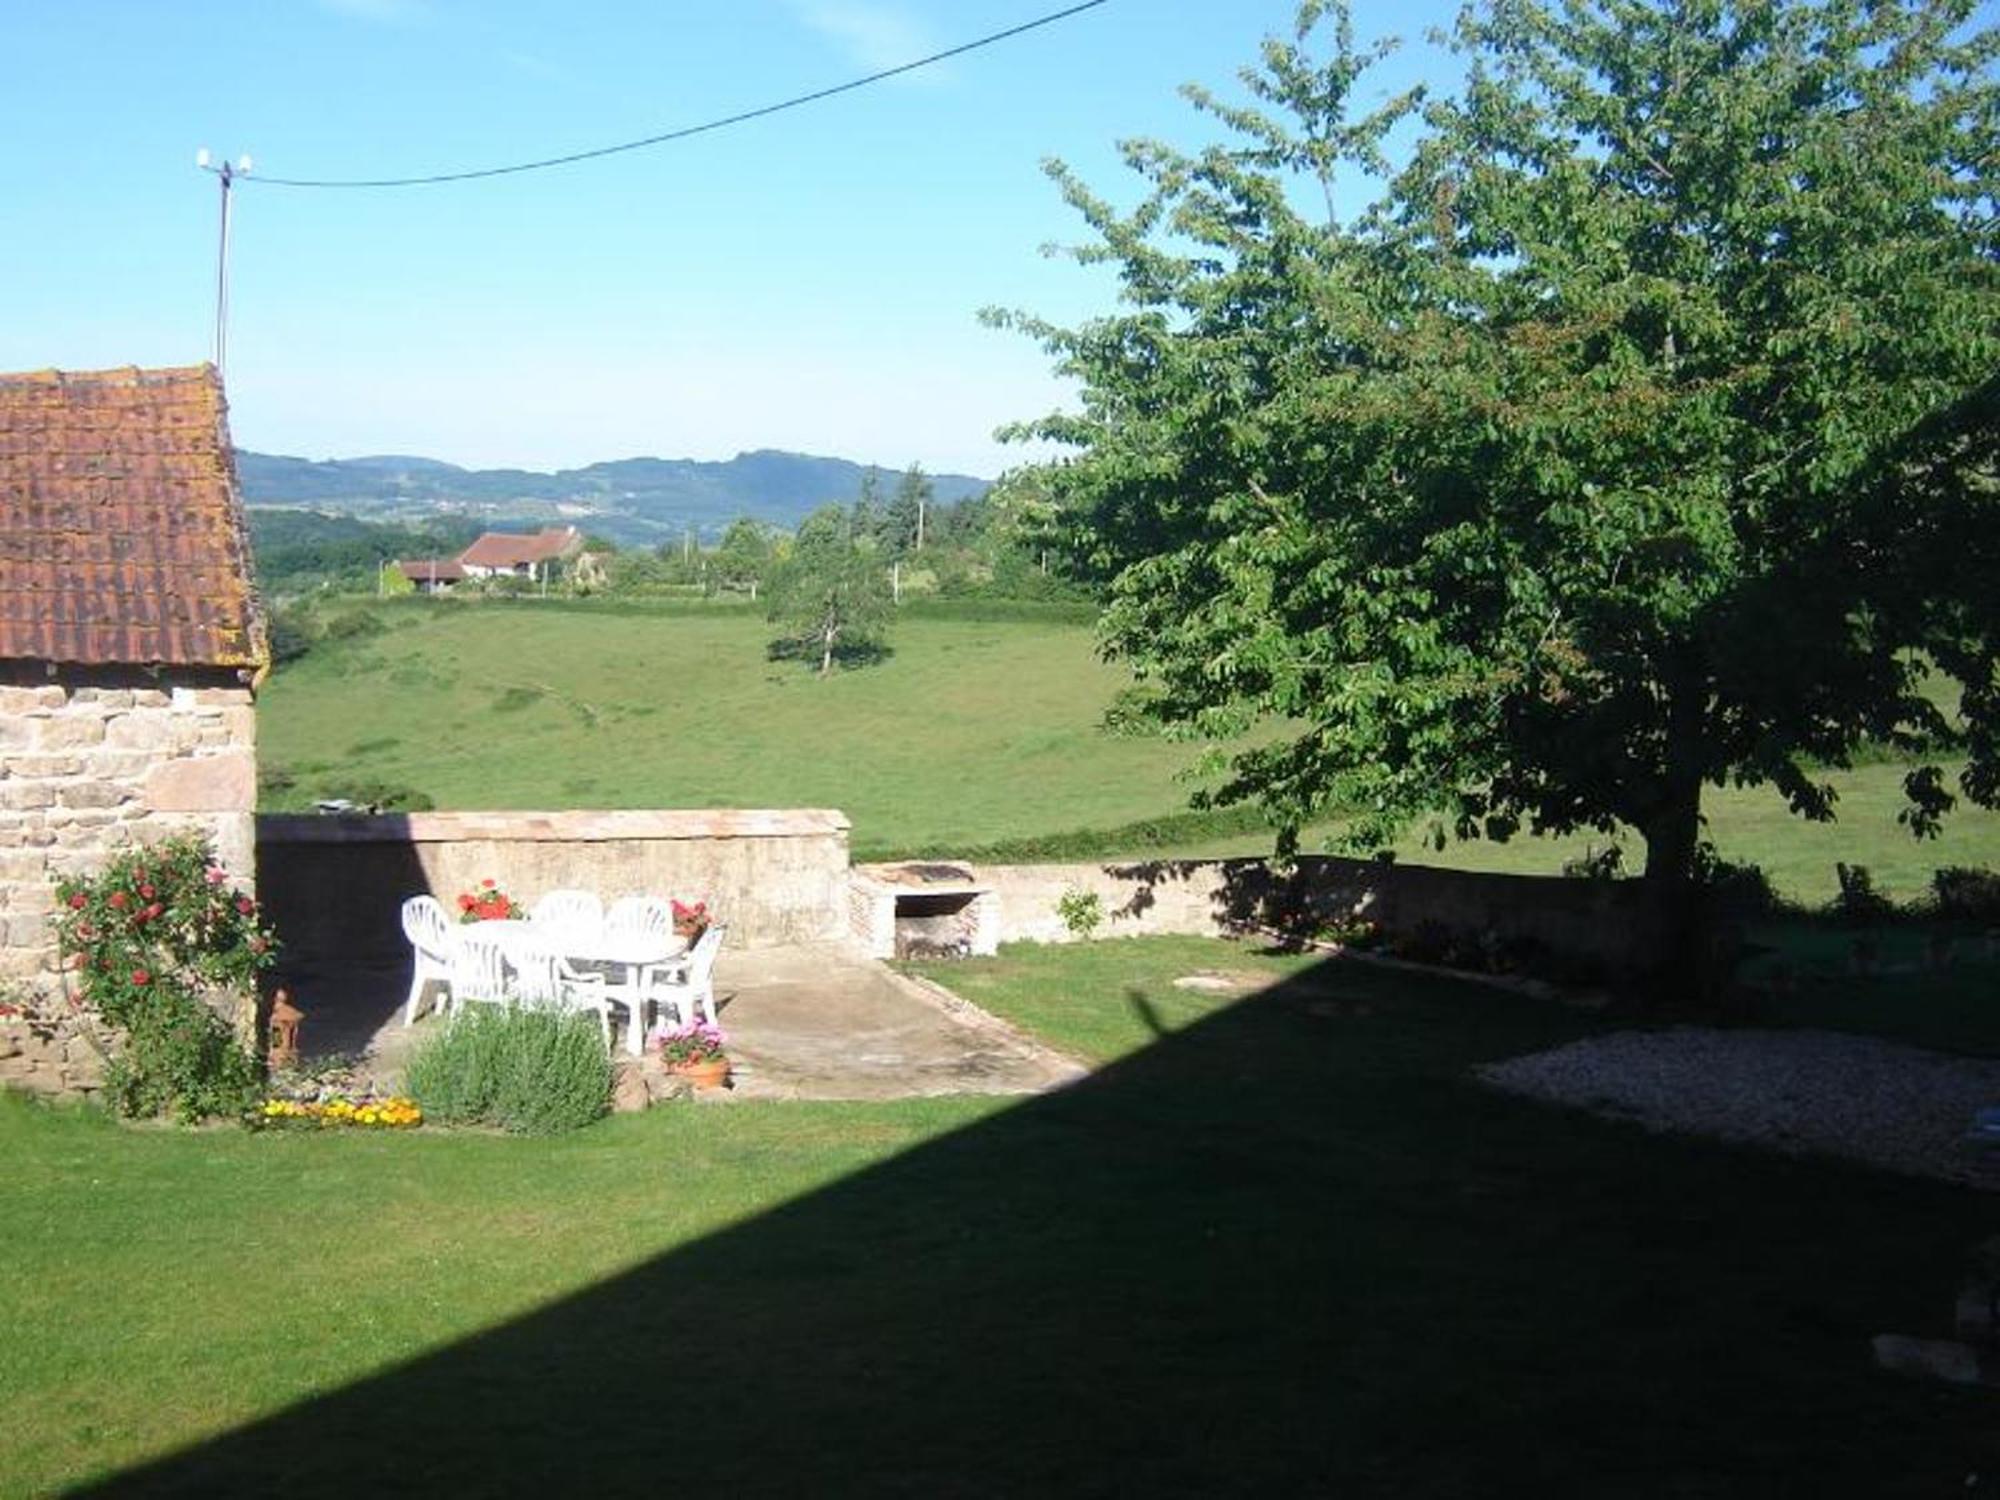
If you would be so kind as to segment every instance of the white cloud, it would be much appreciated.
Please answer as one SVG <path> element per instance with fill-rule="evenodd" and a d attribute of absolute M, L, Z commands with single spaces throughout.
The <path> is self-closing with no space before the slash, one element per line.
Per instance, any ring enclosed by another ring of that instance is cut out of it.
<path fill-rule="evenodd" d="M 858 0 L 798 0 L 794 7 L 804 23 L 839 44 L 851 59 L 870 72 L 882 71 L 912 62 L 942 49 L 926 29 L 907 14 L 895 7 Z M 928 69 L 914 77 L 929 77 L 939 70 Z"/>

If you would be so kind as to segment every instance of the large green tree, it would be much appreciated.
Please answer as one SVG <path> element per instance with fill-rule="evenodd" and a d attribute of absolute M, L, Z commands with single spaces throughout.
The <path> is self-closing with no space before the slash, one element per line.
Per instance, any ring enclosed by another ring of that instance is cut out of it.
<path fill-rule="evenodd" d="M 1881 739 L 1931 757 L 1909 780 L 1911 824 L 1926 831 L 1959 792 L 1990 806 L 2000 792 L 2000 505 L 1992 453 L 2000 328 L 1994 205 L 1995 34 L 1974 30 L 1969 0 L 1490 0 L 1463 13 L 1451 41 L 1467 72 L 1454 98 L 1398 95 L 1357 117 L 1358 82 L 1387 47 L 1357 48 L 1343 8 L 1304 4 L 1292 36 L 1267 40 L 1243 105 L 1187 91 L 1233 138 L 1192 155 L 1145 141 L 1123 148 L 1147 190 L 1121 210 L 1054 163 L 1055 180 L 1095 233 L 1077 255 L 1116 270 L 1125 307 L 1075 328 L 994 313 L 1042 340 L 1082 390 L 1081 409 L 1023 426 L 1077 450 L 1046 473 L 1079 562 L 1110 585 L 1105 640 L 1159 686 L 1162 712 L 1188 732 L 1225 738 L 1263 721 L 1215 796 L 1262 800 L 1290 829 L 1337 814 L 1369 845 L 1428 815 L 1458 837 L 1630 826 L 1646 840 L 1646 878 L 1682 906 L 1697 868 L 1703 786 L 1771 783 L 1807 818 L 1831 817 L 1835 795 L 1815 771 Z M 1932 669 L 1963 685 L 1963 711 L 1943 714 L 1923 690 Z"/>

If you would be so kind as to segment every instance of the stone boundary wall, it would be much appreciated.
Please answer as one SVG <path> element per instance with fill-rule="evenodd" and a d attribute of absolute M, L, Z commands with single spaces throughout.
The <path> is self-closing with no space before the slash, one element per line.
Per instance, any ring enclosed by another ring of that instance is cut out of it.
<path fill-rule="evenodd" d="M 0 982 L 23 981 L 42 991 L 54 988 L 56 953 L 49 921 L 56 878 L 91 871 L 121 847 L 191 830 L 207 833 L 234 881 L 248 888 L 254 877 L 255 732 L 251 690 L 233 672 L 125 669 L 47 669 L 32 663 L 0 663 Z"/>
<path fill-rule="evenodd" d="M 707 902 L 713 920 L 728 924 L 730 946 L 755 947 L 837 940 L 846 929 L 850 823 L 832 810 L 605 811 L 601 812 L 448 812 L 393 815 L 260 815 L 256 820 L 260 899 L 284 946 L 280 969 L 299 964 L 408 957 L 409 948 L 399 923 L 404 899 L 428 892 L 456 919 L 456 894 L 490 878 L 525 908 L 551 889 L 578 888 L 597 892 L 607 903 L 628 893 Z"/>
<path fill-rule="evenodd" d="M 1073 940 L 1054 908 L 1069 888 L 1097 892 L 1105 910 L 1099 937 L 1163 934 L 1213 935 L 1250 925 L 1271 925 L 1297 913 L 1324 923 L 1358 914 L 1397 931 L 1431 923 L 1462 933 L 1492 933 L 1502 939 L 1531 939 L 1558 953 L 1595 960 L 1617 970 L 1639 964 L 1657 950 L 1657 930 L 1634 883 L 1493 874 L 1322 856 L 1306 856 L 1291 877 L 1275 876 L 1264 860 L 1168 860 L 1059 865 L 974 865 L 974 878 L 994 891 L 1000 906 L 1000 941 L 1064 942 Z"/>

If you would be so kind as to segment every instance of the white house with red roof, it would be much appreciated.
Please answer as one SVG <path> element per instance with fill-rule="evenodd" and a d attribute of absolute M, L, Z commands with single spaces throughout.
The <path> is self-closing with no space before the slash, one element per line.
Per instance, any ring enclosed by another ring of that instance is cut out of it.
<path fill-rule="evenodd" d="M 553 565 L 582 549 L 582 532 L 570 525 L 528 534 L 497 532 L 484 533 L 454 559 L 428 559 L 397 562 L 398 570 L 423 592 L 443 592 L 462 580 L 496 577 L 516 577 L 539 583 L 553 575 Z"/>

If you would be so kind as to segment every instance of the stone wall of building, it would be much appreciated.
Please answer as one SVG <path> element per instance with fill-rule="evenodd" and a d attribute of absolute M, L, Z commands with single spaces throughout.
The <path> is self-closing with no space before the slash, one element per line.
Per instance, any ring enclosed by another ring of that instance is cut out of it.
<path fill-rule="evenodd" d="M 823 810 L 673 810 L 582 812 L 450 812 L 379 815 L 265 815 L 257 819 L 260 898 L 284 948 L 281 966 L 407 957 L 409 949 L 400 927 L 400 907 L 409 896 L 432 894 L 455 920 L 455 897 L 489 878 L 524 907 L 555 888 L 595 891 L 606 903 L 629 893 L 707 904 L 713 920 L 727 924 L 732 947 L 753 947 L 838 940 L 846 931 L 849 823 L 842 813 Z"/>
<path fill-rule="evenodd" d="M 0 1088 L 17 1089 L 51 1098 L 92 1098 L 102 1090 L 110 1039 L 86 1017 L 66 1010 L 57 1002 L 21 1012 L 10 1003 L 0 1010 Z"/>
<path fill-rule="evenodd" d="M 49 922 L 56 878 L 90 871 L 121 847 L 191 830 L 207 834 L 235 882 L 251 887 L 255 871 L 255 732 L 251 689 L 230 672 L 48 671 L 38 664 L 0 664 L 0 980 L 44 991 L 54 987 L 56 960 Z"/>

